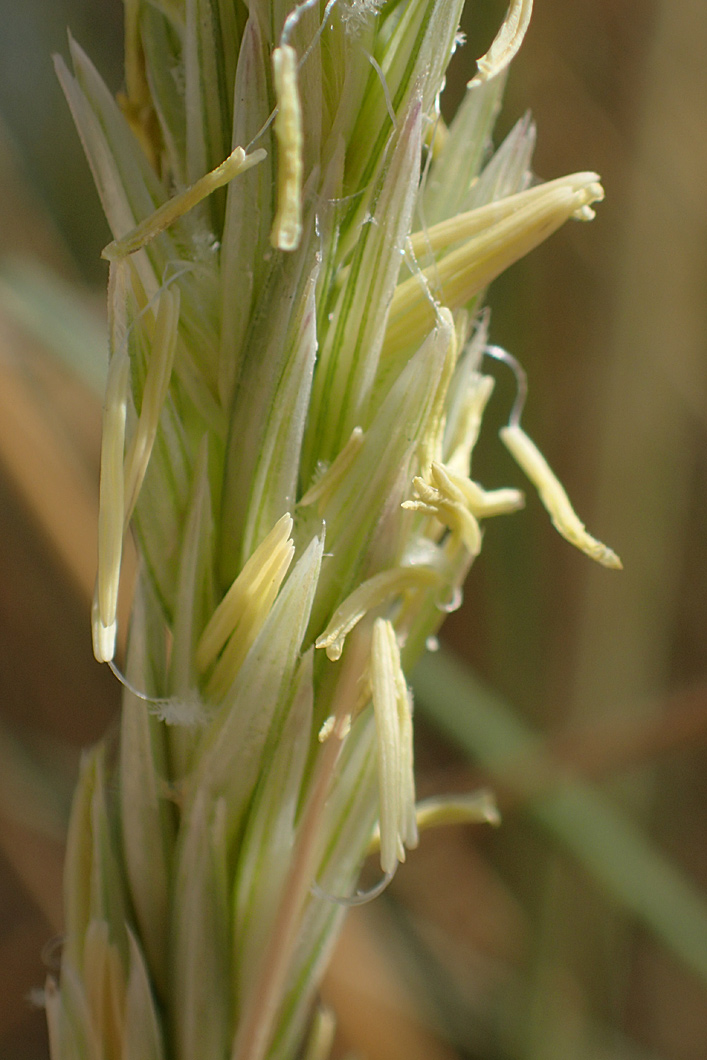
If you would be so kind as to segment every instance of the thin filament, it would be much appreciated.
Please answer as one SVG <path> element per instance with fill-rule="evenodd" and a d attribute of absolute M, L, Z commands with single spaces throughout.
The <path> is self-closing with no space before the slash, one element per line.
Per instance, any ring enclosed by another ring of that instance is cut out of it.
<path fill-rule="evenodd" d="M 508 365 L 515 375 L 517 387 L 516 397 L 509 416 L 508 426 L 518 427 L 527 397 L 527 374 L 518 360 L 511 354 L 499 346 L 487 345 L 484 350 L 485 354 Z"/>

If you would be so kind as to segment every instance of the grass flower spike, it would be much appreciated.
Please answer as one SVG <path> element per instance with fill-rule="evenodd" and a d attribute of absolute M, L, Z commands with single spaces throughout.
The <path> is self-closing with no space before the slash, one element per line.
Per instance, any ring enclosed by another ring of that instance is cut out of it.
<path fill-rule="evenodd" d="M 494 380 L 482 371 L 488 324 L 483 292 L 497 275 L 571 217 L 588 220 L 603 191 L 595 173 L 581 173 L 531 187 L 532 125 L 524 119 L 492 157 L 489 144 L 506 66 L 521 43 L 532 4 L 515 1 L 449 129 L 441 122 L 439 98 L 457 38 L 463 0 L 218 0 L 126 0 L 126 91 L 115 100 L 78 44 L 70 41 L 72 68 L 56 63 L 109 222 L 109 366 L 101 463 L 99 564 L 93 612 L 94 652 L 113 664 L 124 537 L 133 533 L 140 557 L 125 662 L 125 689 L 120 731 L 86 756 L 74 804 L 66 866 L 66 938 L 60 978 L 47 986 L 52 1060 L 290 1060 L 306 1041 L 332 1038 L 315 1013 L 318 982 L 364 861 L 375 848 L 385 882 L 419 839 L 413 769 L 412 700 L 404 675 L 460 597 L 465 575 L 481 548 L 486 519 L 520 509 L 524 496 L 515 488 L 485 490 L 472 476 L 471 459 Z M 587 535 L 541 455 L 513 421 L 502 437 L 538 489 L 559 530 L 603 563 L 616 558 Z M 420 826 L 447 820 L 495 820 L 489 796 L 420 806 Z"/>

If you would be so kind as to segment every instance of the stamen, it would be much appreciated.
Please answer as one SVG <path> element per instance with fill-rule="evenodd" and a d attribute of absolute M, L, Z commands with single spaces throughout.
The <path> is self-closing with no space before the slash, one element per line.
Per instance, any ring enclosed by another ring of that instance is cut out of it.
<path fill-rule="evenodd" d="M 497 828 L 502 821 L 493 793 L 485 788 L 476 792 L 464 795 L 452 795 L 431 797 L 416 804 L 415 811 L 418 831 L 422 832 L 429 828 L 459 824 L 489 824 Z M 378 852 L 380 848 L 380 831 L 376 827 L 367 851 L 369 856 Z"/>
<path fill-rule="evenodd" d="M 302 1060 L 328 1060 L 332 1052 L 336 1030 L 336 1014 L 330 1009 L 317 1005 L 312 1018 L 311 1027 L 301 1053 Z"/>
<path fill-rule="evenodd" d="M 203 673 L 216 661 L 205 691 L 208 699 L 216 702 L 225 695 L 258 635 L 274 603 L 294 556 L 295 546 L 289 535 L 293 525 L 291 516 L 287 512 L 278 521 L 247 562 L 216 609 L 201 637 L 195 655 L 196 667 Z"/>
<path fill-rule="evenodd" d="M 152 214 L 141 222 L 127 235 L 108 244 L 102 252 L 102 257 L 110 261 L 118 260 L 136 252 L 184 215 L 205 198 L 237 176 L 245 172 L 264 159 L 267 153 L 264 149 L 258 149 L 247 155 L 242 147 L 236 147 L 224 162 L 200 178 L 186 190 L 176 195 L 163 204 Z"/>
<path fill-rule="evenodd" d="M 287 44 L 274 49 L 272 56 L 274 85 L 278 108 L 274 123 L 274 129 L 278 144 L 278 179 L 277 210 L 270 237 L 272 245 L 278 249 L 288 251 L 296 249 L 299 244 L 302 228 L 301 208 L 303 169 L 303 142 L 301 104 L 297 82 L 297 69 L 296 52 Z"/>
<path fill-rule="evenodd" d="M 96 594 L 92 603 L 91 613 L 92 641 L 94 656 L 99 663 L 109 661 L 114 657 L 117 632 L 117 621 L 115 620 L 106 625 L 101 618 Z"/>
<path fill-rule="evenodd" d="M 519 465 L 536 487 L 540 498 L 549 515 L 554 526 L 563 537 L 601 565 L 614 569 L 622 569 L 622 562 L 615 552 L 589 534 L 574 510 L 566 492 L 542 454 L 518 424 L 501 429 L 500 437 Z"/>
<path fill-rule="evenodd" d="M 476 792 L 465 795 L 455 795 L 431 797 L 418 803 L 416 807 L 417 828 L 421 831 L 431 827 L 443 826 L 461 823 L 466 824 L 486 823 L 498 827 L 502 821 L 493 793 L 485 788 Z"/>
<path fill-rule="evenodd" d="M 461 540 L 470 554 L 475 557 L 480 552 L 482 540 L 480 528 L 476 517 L 467 504 L 464 494 L 450 477 L 442 465 L 434 462 L 431 469 L 431 483 L 418 476 L 413 479 L 413 486 L 417 499 L 404 501 L 402 507 L 408 510 L 423 512 L 433 516 Z"/>
<path fill-rule="evenodd" d="M 333 737 L 341 741 L 347 737 L 351 729 L 352 719 L 350 712 L 342 717 L 334 715 L 329 715 L 322 724 L 318 733 L 318 742 L 323 743 Z"/>
<path fill-rule="evenodd" d="M 98 566 L 95 600 L 92 617 L 94 654 L 99 663 L 112 660 L 115 651 L 116 619 L 123 541 L 125 504 L 123 462 L 130 363 L 127 350 L 123 348 L 113 354 L 109 366 L 104 408 L 99 495 Z"/>
<path fill-rule="evenodd" d="M 434 325 L 437 314 L 433 300 L 454 310 L 464 307 L 503 271 L 545 240 L 549 235 L 585 206 L 603 199 L 603 190 L 593 174 L 586 174 L 587 181 L 578 185 L 576 180 L 561 181 L 499 221 L 491 224 L 423 270 L 418 270 L 396 287 L 390 309 L 382 353 L 383 357 L 395 355 L 422 341 Z"/>
<path fill-rule="evenodd" d="M 293 520 L 289 513 L 285 513 L 250 557 L 215 610 L 201 636 L 195 655 L 196 668 L 202 673 L 208 669 L 232 634 L 253 593 L 258 576 L 268 564 L 271 557 L 280 557 L 286 551 L 293 526 Z"/>
<path fill-rule="evenodd" d="M 325 648 L 327 656 L 332 661 L 338 660 L 342 654 L 345 638 L 364 616 L 370 611 L 410 590 L 427 588 L 439 582 L 439 574 L 430 567 L 416 566 L 398 567 L 384 571 L 370 578 L 351 593 L 337 609 L 324 632 L 318 638 L 314 645 L 318 648 Z"/>
<path fill-rule="evenodd" d="M 541 500 L 558 532 L 569 542 L 600 564 L 611 569 L 622 569 L 621 560 L 614 551 L 590 535 L 575 512 L 564 488 L 535 444 L 519 425 L 527 394 L 527 376 L 523 368 L 514 356 L 497 346 L 486 346 L 485 352 L 496 359 L 509 365 L 515 374 L 517 385 L 517 394 L 511 412 L 508 426 L 499 431 L 501 439 L 518 464 L 535 486 Z"/>
<path fill-rule="evenodd" d="M 206 694 L 209 700 L 217 702 L 226 694 L 257 637 L 269 614 L 295 553 L 294 543 L 289 541 L 281 554 L 271 558 L 254 579 L 251 598 L 246 602 L 246 607 L 215 666 L 206 687 Z"/>
<path fill-rule="evenodd" d="M 471 456 L 479 436 L 483 414 L 494 387 L 494 377 L 474 373 L 470 384 L 464 397 L 452 437 L 449 441 L 450 451 L 446 464 L 448 469 L 464 475 L 468 474 L 471 460 Z"/>
<path fill-rule="evenodd" d="M 443 466 L 444 474 L 464 498 L 469 509 L 477 520 L 503 514 L 509 514 L 523 508 L 525 499 L 521 491 L 511 488 L 501 488 L 489 491 L 485 490 L 467 476 L 458 475 L 448 467 Z"/>
<path fill-rule="evenodd" d="M 374 623 L 371 648 L 370 681 L 377 735 L 381 849 L 381 867 L 386 874 L 394 872 L 398 862 L 405 860 L 405 848 L 417 845 L 417 832 L 414 809 L 414 787 L 411 716 L 412 712 L 411 696 L 401 667 L 400 654 L 394 628 L 388 620 L 378 618 Z"/>
<path fill-rule="evenodd" d="M 468 87 L 479 85 L 490 80 L 505 69 L 519 50 L 528 28 L 532 12 L 533 0 L 511 0 L 507 14 L 489 50 L 477 60 L 478 72 L 470 82 Z"/>
<path fill-rule="evenodd" d="M 520 209 L 535 204 L 559 190 L 564 191 L 568 189 L 578 191 L 592 184 L 601 184 L 597 173 L 582 171 L 539 184 L 533 187 L 485 204 L 442 221 L 428 228 L 422 228 L 409 236 L 409 247 L 417 258 L 427 254 L 438 254 L 450 247 L 478 235 L 492 225 L 510 217 Z M 587 208 L 580 205 L 573 215 L 578 220 L 589 220 L 595 215 L 588 216 L 581 211 Z"/>

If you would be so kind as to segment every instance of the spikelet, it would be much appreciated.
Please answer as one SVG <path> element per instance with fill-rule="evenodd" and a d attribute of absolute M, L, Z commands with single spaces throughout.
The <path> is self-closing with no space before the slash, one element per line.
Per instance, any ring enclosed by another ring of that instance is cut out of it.
<path fill-rule="evenodd" d="M 466 571 L 481 549 L 487 519 L 519 510 L 524 498 L 516 488 L 484 489 L 470 465 L 494 379 L 480 370 L 489 322 L 481 304 L 489 282 L 570 218 L 588 220 L 603 194 L 597 175 L 588 171 L 531 187 L 529 168 L 535 129 L 523 121 L 484 166 L 505 67 L 519 48 L 530 16 L 531 0 L 515 0 L 448 130 L 439 120 L 438 99 L 457 38 L 463 0 L 306 0 L 290 9 L 272 0 L 126 0 L 126 91 L 117 103 L 78 44 L 70 42 L 73 71 L 56 63 L 110 225 L 110 364 L 104 410 L 97 581 L 93 612 L 94 652 L 114 665 L 124 537 L 134 535 L 140 560 L 128 641 L 118 754 L 102 744 L 85 758 L 72 813 L 65 883 L 67 932 L 60 979 L 46 990 L 52 1060 L 101 1057 L 111 1060 L 324 1060 L 333 1036 L 332 1018 L 316 1009 L 316 991 L 345 906 L 367 899 L 387 885 L 424 827 L 449 821 L 498 819 L 489 795 L 415 804 L 412 700 L 405 674 L 446 612 L 458 604 Z M 589 537 L 544 459 L 515 423 L 501 436 L 537 488 L 559 531 L 599 561 L 616 566 L 614 554 Z M 366 895 L 355 892 L 360 869 L 372 849 L 380 856 L 381 883 Z"/>

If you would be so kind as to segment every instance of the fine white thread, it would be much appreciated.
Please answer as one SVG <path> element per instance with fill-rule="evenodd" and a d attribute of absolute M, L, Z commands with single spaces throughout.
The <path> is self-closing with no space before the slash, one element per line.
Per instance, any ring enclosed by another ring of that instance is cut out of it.
<path fill-rule="evenodd" d="M 527 374 L 518 360 L 511 354 L 499 346 L 487 345 L 482 352 L 493 358 L 508 365 L 515 375 L 517 388 L 516 397 L 510 412 L 508 425 L 512 427 L 518 427 L 527 397 Z"/>
<path fill-rule="evenodd" d="M 395 871 L 390 871 L 373 887 L 365 891 L 356 891 L 354 895 L 348 896 L 340 896 L 332 895 L 324 891 L 316 881 L 312 882 L 311 892 L 315 897 L 326 900 L 344 907 L 354 907 L 366 904 L 378 897 L 386 890 L 395 875 Z"/>

